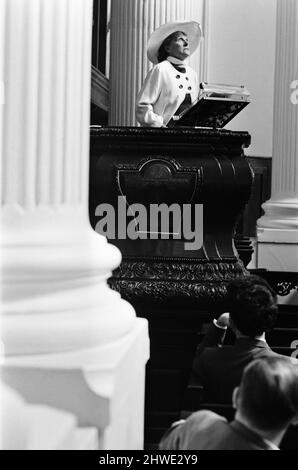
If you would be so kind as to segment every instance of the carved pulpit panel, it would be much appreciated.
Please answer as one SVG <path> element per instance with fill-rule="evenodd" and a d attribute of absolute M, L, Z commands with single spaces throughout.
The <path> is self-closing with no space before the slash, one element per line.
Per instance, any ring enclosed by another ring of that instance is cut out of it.
<path fill-rule="evenodd" d="M 250 144 L 250 136 L 245 132 L 185 128 L 177 129 L 111 128 L 93 128 L 91 132 L 90 199 L 90 221 L 95 230 L 99 225 L 99 206 L 106 203 L 115 209 L 115 230 L 109 240 L 122 250 L 123 262 L 110 281 L 112 287 L 120 291 L 125 298 L 132 301 L 198 303 L 212 305 L 223 298 L 225 291 L 225 283 L 232 278 L 245 275 L 246 271 L 238 256 L 233 239 L 237 219 L 249 199 L 253 177 L 251 169 L 244 156 L 243 149 Z M 162 220 L 150 220 L 150 210 L 162 204 L 181 212 L 180 226 L 173 216 L 165 227 Z M 132 239 L 124 230 L 130 223 L 137 235 Z M 134 211 L 139 205 L 147 211 L 143 214 Z M 188 216 L 191 222 L 189 227 L 183 224 Z M 200 205 L 203 209 L 202 218 L 197 210 Z M 200 233 L 202 230 L 202 243 L 199 243 Z"/>

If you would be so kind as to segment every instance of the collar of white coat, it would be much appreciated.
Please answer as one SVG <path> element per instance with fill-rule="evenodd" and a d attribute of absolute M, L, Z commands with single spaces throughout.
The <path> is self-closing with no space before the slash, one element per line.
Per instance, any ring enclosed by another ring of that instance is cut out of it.
<path fill-rule="evenodd" d="M 186 65 L 184 61 L 175 57 L 172 56 L 168 56 L 166 60 L 167 60 L 172 63 L 176 65 L 184 65 L 184 66 Z"/>

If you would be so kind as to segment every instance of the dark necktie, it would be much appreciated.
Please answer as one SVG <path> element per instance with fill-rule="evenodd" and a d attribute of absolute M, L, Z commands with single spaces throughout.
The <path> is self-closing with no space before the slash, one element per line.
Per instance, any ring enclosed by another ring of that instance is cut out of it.
<path fill-rule="evenodd" d="M 178 71 L 181 73 L 186 73 L 186 68 L 182 65 L 175 64 L 171 62 L 170 62 L 173 67 Z"/>

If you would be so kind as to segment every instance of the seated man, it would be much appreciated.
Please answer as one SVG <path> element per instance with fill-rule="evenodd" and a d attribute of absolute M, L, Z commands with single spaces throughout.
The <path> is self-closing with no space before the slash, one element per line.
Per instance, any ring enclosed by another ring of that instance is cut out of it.
<path fill-rule="evenodd" d="M 290 424 L 298 424 L 298 368 L 285 357 L 276 355 L 276 357 L 269 357 L 255 360 L 245 368 L 240 386 L 233 391 L 233 405 L 236 409 L 234 422 L 229 423 L 225 418 L 207 410 L 197 411 L 185 420 L 181 420 L 173 424 L 163 437 L 159 446 L 159 450 L 277 450 L 280 443 Z"/>
<path fill-rule="evenodd" d="M 232 390 L 239 385 L 242 373 L 246 365 L 255 359 L 260 358 L 278 356 L 270 348 L 266 342 L 265 333 L 273 327 L 278 316 L 277 296 L 265 280 L 256 276 L 251 276 L 247 278 L 230 282 L 227 287 L 227 297 L 229 312 L 221 315 L 209 328 L 204 339 L 198 346 L 193 363 L 193 372 L 204 389 L 204 401 L 220 403 L 231 403 Z M 222 345 L 228 325 L 236 335 L 235 345 Z"/>

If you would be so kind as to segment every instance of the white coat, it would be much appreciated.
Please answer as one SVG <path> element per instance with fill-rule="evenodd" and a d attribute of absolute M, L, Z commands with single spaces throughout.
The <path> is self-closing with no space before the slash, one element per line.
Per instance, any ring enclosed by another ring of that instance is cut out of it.
<path fill-rule="evenodd" d="M 166 126 L 184 100 L 187 93 L 191 94 L 191 101 L 193 102 L 198 98 L 199 90 L 199 84 L 197 74 L 190 66 L 184 65 L 187 73 L 182 73 L 175 69 L 169 61 L 166 60 L 154 66 L 148 74 L 142 87 L 138 95 L 136 105 L 136 117 L 141 126 L 150 127 L 159 127 Z"/>

